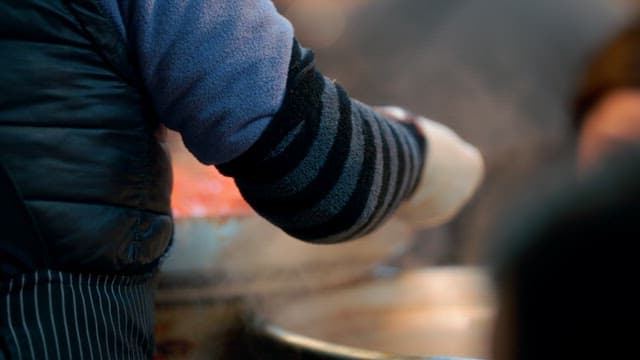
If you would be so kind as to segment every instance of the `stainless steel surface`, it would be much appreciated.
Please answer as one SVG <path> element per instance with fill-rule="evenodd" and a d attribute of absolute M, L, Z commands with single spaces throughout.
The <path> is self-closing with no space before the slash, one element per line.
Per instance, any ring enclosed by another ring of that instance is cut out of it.
<path fill-rule="evenodd" d="M 343 356 L 359 354 L 351 358 L 376 359 L 406 356 L 422 357 L 429 356 L 448 356 L 482 358 L 488 358 L 491 331 L 494 314 L 494 300 L 488 277 L 482 269 L 473 267 L 437 267 L 408 271 L 388 278 L 358 283 L 353 285 L 287 299 L 265 301 L 261 309 L 261 322 L 257 324 L 263 331 L 289 345 Z"/>

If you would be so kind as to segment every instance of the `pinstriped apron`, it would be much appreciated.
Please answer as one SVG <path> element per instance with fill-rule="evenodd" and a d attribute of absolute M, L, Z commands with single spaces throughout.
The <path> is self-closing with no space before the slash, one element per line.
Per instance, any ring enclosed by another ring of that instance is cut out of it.
<path fill-rule="evenodd" d="M 0 284 L 0 358 L 17 359 L 150 359 L 153 354 L 153 304 L 151 284 L 151 276 L 117 276 L 68 273 L 48 270 L 19 275 Z"/>

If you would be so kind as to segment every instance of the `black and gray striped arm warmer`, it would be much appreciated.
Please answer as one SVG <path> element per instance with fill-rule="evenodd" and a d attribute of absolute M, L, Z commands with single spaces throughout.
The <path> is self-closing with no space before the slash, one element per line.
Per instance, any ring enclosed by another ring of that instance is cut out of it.
<path fill-rule="evenodd" d="M 368 106 L 350 98 L 341 87 L 328 79 L 315 69 L 313 53 L 300 47 L 294 40 L 294 45 L 285 99 L 281 108 L 259 139 L 249 150 L 230 162 L 217 166 L 222 174 L 233 177 L 244 198 L 259 214 L 295 238 L 316 243 L 334 243 L 359 237 L 369 232 L 384 221 L 412 192 L 418 183 L 422 172 L 426 142 L 413 124 L 401 123 L 384 118 Z"/>

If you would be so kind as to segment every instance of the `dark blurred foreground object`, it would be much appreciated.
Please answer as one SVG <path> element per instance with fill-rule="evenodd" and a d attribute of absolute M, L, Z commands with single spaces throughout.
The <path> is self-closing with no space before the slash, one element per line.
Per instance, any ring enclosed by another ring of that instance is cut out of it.
<path fill-rule="evenodd" d="M 640 139 L 640 17 L 605 44 L 594 55 L 587 68 L 579 85 L 575 101 L 573 123 L 578 132 L 578 160 L 581 170 L 585 170 L 599 162 L 603 156 L 622 145 Z"/>
<path fill-rule="evenodd" d="M 637 326 L 640 321 L 640 294 L 637 290 L 638 241 L 640 237 L 640 149 L 636 147 L 614 157 L 590 179 L 578 184 L 570 184 L 556 194 L 554 198 L 522 216 L 507 229 L 496 253 L 496 275 L 500 310 L 498 317 L 496 337 L 496 360 L 581 359 L 612 359 L 637 358 Z"/>

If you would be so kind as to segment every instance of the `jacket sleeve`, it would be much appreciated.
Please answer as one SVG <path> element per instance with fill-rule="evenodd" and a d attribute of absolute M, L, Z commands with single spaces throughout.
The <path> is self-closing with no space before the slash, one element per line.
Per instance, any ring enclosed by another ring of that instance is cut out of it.
<path fill-rule="evenodd" d="M 369 232 L 382 222 L 411 194 L 419 180 L 423 166 L 426 143 L 414 124 L 387 120 L 367 106 L 350 98 L 340 86 L 323 76 L 315 67 L 313 53 L 302 48 L 294 41 L 285 98 L 282 106 L 261 136 L 250 149 L 232 161 L 218 166 L 222 173 L 233 177 L 244 197 L 258 213 L 293 236 L 308 241 L 320 243 L 332 243 L 359 237 Z"/>
<path fill-rule="evenodd" d="M 267 0 L 100 0 L 127 40 L 132 59 L 139 70 L 142 86 L 157 116 L 164 125 L 180 133 L 187 148 L 204 164 L 216 164 L 229 161 L 248 149 L 258 138 L 281 106 L 284 97 L 293 38 L 293 30 L 289 22 L 277 12 L 272 2 Z"/>

